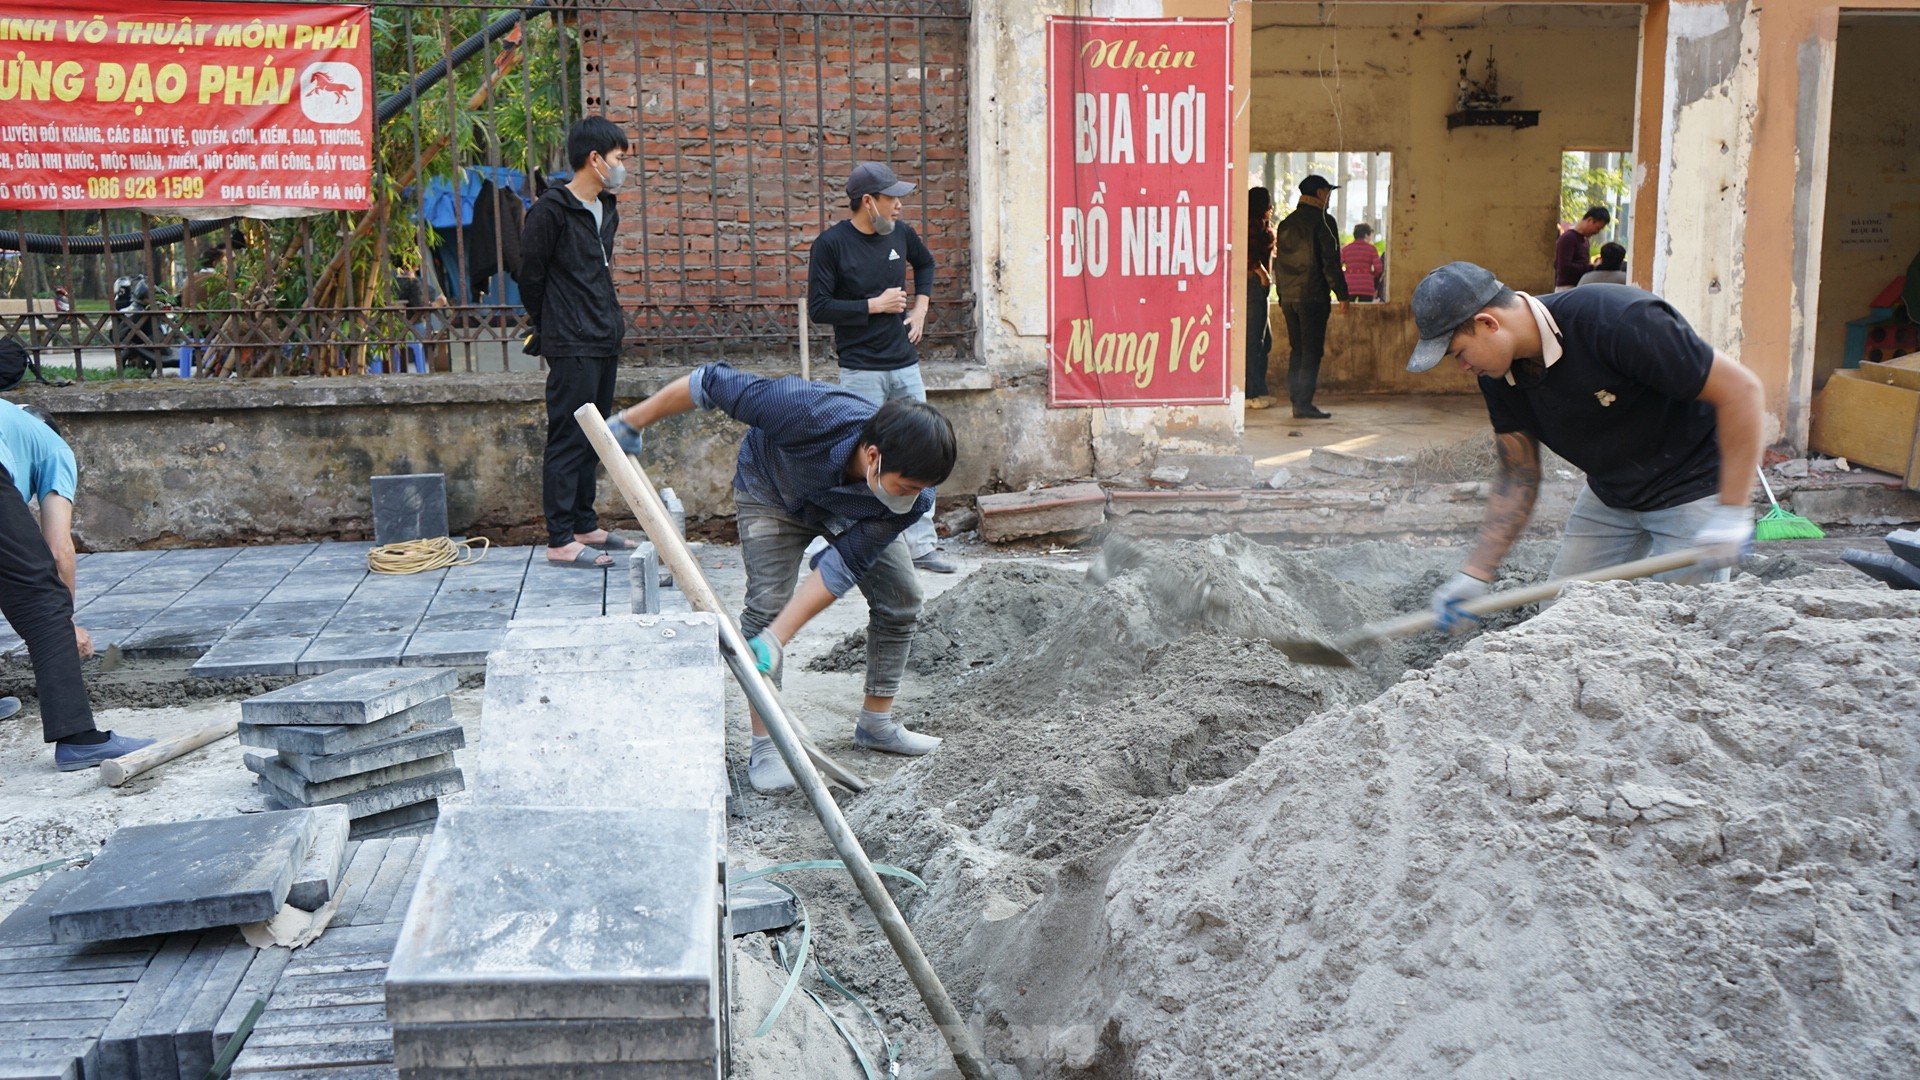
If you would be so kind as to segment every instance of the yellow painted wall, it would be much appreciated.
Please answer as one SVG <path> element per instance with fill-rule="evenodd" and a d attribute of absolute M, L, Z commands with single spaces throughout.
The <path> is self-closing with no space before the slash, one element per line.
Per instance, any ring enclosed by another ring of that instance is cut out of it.
<path fill-rule="evenodd" d="M 1516 289 L 1550 291 L 1563 149 L 1630 150 L 1634 134 L 1639 37 L 1637 8 L 1533 5 L 1498 6 L 1255 4 L 1250 149 L 1254 153 L 1311 150 L 1388 151 L 1394 156 L 1388 244 L 1392 295 L 1404 299 L 1423 272 L 1451 259 L 1485 264 Z M 1403 301 L 1334 316 L 1322 384 L 1333 390 L 1469 391 L 1471 381 L 1455 372 L 1410 376 L 1403 372 L 1404 356 L 1374 355 L 1391 342 L 1393 352 L 1412 338 Z M 1447 130 L 1445 118 L 1456 102 L 1459 53 L 1474 49 L 1471 72 L 1477 78 L 1490 46 L 1498 63 L 1501 92 L 1515 97 L 1510 107 L 1541 110 L 1537 128 Z M 1276 370 L 1283 370 L 1285 347 L 1276 312 Z M 1290 205 L 1297 193 L 1275 193 Z"/>
<path fill-rule="evenodd" d="M 1920 90 L 1905 76 L 1920 48 L 1920 17 L 1843 19 L 1839 31 L 1834 86 L 1815 348 L 1814 386 L 1821 386 L 1842 361 L 1847 320 L 1868 316 L 1867 303 L 1892 279 L 1904 273 L 1920 247 Z M 1849 221 L 1856 216 L 1887 215 L 1892 240 L 1884 247 L 1851 246 L 1846 243 Z"/>

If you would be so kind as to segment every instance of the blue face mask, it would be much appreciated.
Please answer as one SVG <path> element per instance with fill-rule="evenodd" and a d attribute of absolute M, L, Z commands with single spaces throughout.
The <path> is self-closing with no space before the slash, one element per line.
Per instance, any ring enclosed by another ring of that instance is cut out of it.
<path fill-rule="evenodd" d="M 902 495 L 896 495 L 885 490 L 880 481 L 881 472 L 879 459 L 877 455 L 867 474 L 867 481 L 871 494 L 877 499 L 890 511 L 897 514 L 909 513 L 913 508 L 918 498 L 918 492 Z"/>

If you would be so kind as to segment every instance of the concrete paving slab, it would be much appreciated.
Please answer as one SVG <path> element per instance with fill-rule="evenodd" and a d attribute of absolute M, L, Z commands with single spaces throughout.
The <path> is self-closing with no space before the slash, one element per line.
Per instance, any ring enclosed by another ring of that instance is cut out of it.
<path fill-rule="evenodd" d="M 713 860 L 724 839 L 722 816 L 717 812 L 476 806 L 446 809 L 433 836 L 387 978 L 387 1003 L 398 1039 L 400 1025 L 555 1019 L 692 1019 L 716 1017 L 719 895 Z"/>
<path fill-rule="evenodd" d="M 410 1080 L 523 1080 L 663 1080 L 716 1080 L 719 1067 L 713 1059 L 697 1062 L 644 1062 L 594 1063 L 559 1065 L 458 1067 L 450 1069 L 416 1068 L 403 1071 L 402 1075 Z"/>
<path fill-rule="evenodd" d="M 191 956 L 200 935 L 195 934 L 174 934 L 169 936 L 141 978 L 126 995 L 121 1007 L 108 1022 L 99 1038 L 95 1060 L 84 1069 L 88 1076 L 139 1078 L 138 1043 L 140 1032 L 148 1017 Z"/>
<path fill-rule="evenodd" d="M 304 637 L 291 638 L 273 637 L 254 639 L 236 638 L 229 634 L 210 646 L 189 669 L 189 673 L 200 678 L 297 675 L 297 664 L 300 657 L 311 644 L 311 639 Z"/>
<path fill-rule="evenodd" d="M 229 547 L 217 548 L 179 548 L 162 551 L 153 564 L 162 567 L 191 567 L 210 571 L 228 562 L 238 549 Z"/>
<path fill-rule="evenodd" d="M 84 565 L 93 568 L 111 567 L 128 572 L 151 563 L 160 557 L 161 552 L 150 550 L 95 552 L 85 554 Z"/>
<path fill-rule="evenodd" d="M 425 842 L 424 836 L 392 838 L 380 866 L 356 910 L 348 914 L 343 924 L 348 926 L 369 925 L 385 922 L 397 896 L 404 890 L 410 890 L 418 872 L 415 856 Z"/>
<path fill-rule="evenodd" d="M 219 641 L 224 632 L 224 627 L 191 626 L 178 626 L 149 623 L 127 633 L 120 642 L 123 653 L 131 658 L 162 659 L 195 658 L 203 654 Z"/>
<path fill-rule="evenodd" d="M 679 616 L 658 616 L 618 612 L 602 616 L 587 624 L 567 617 L 537 616 L 516 619 L 508 625 L 511 633 L 502 648 L 519 651 L 602 645 L 614 640 L 641 645 L 664 643 L 682 644 L 690 640 L 709 642 L 717 649 L 718 623 L 715 617 L 705 613 Z"/>
<path fill-rule="evenodd" d="M 409 606 L 385 610 L 341 611 L 330 618 L 315 636 L 322 639 L 337 637 L 358 637 L 374 635 L 409 634 L 414 630 L 424 610 L 424 604 L 419 611 Z"/>
<path fill-rule="evenodd" d="M 354 823 L 354 837 L 361 839 L 396 839 L 430 833 L 440 813 L 440 800 L 436 797 L 365 816 Z"/>
<path fill-rule="evenodd" d="M 198 934 L 192 953 L 170 982 L 139 1027 L 135 1049 L 139 1078 L 185 1076 L 178 1070 L 183 1050 L 190 1061 L 202 1062 L 190 1075 L 203 1078 L 213 1062 L 210 1050 L 211 1026 L 217 1014 L 204 1013 L 204 1028 L 195 1032 L 196 1021 L 188 1020 L 203 994 L 228 997 L 254 951 L 232 927 Z"/>
<path fill-rule="evenodd" d="M 357 581 L 351 578 L 295 583 L 291 576 L 276 587 L 266 596 L 264 603 L 293 603 L 320 602 L 330 600 L 343 601 L 352 594 L 357 587 Z"/>
<path fill-rule="evenodd" d="M 96 941 L 234 925 L 271 918 L 285 901 L 297 866 L 311 842 L 318 821 L 309 814 L 272 812 L 119 828 L 87 869 L 87 879 L 52 908 L 48 924 L 55 942 Z"/>
<path fill-rule="evenodd" d="M 443 1024 L 398 1025 L 393 1034 L 395 1064 L 403 1070 L 422 1068 L 444 1071 L 482 1067 L 518 1066 L 522 1067 L 654 1062 L 706 1062 L 707 1076 L 712 1075 L 717 1033 L 711 1018 L 704 1018 L 642 1021 L 617 1020 L 562 1020 Z"/>
<path fill-rule="evenodd" d="M 358 725 L 368 723 L 451 693 L 458 684 L 458 673 L 451 669 L 385 669 L 372 671 L 342 671 L 314 678 L 242 702 L 242 721 L 252 724 Z"/>
<path fill-rule="evenodd" d="M 376 543 L 383 545 L 416 539 L 444 537 L 449 535 L 445 476 L 442 472 L 375 476 L 370 478 L 372 512 Z"/>
<path fill-rule="evenodd" d="M 411 637 L 401 662 L 406 666 L 429 665 L 479 666 L 483 664 L 504 635 L 503 628 L 482 630 L 433 632 L 417 631 Z"/>
<path fill-rule="evenodd" d="M 319 624 L 309 618 L 296 621 L 267 621 L 263 620 L 243 621 L 227 629 L 218 644 L 239 641 L 272 640 L 293 640 L 309 642 L 316 636 Z"/>
<path fill-rule="evenodd" d="M 451 699 L 443 694 L 371 722 L 360 724 L 257 724 L 242 720 L 238 740 L 246 746 L 314 756 L 343 753 L 393 739 L 413 729 L 440 725 L 450 720 L 453 714 Z"/>
<path fill-rule="evenodd" d="M 325 904 L 338 884 L 345 868 L 345 855 L 352 821 L 344 807 L 323 806 L 309 811 L 317 817 L 313 838 L 306 854 L 296 871 L 286 902 L 302 910 L 313 911 Z"/>
<path fill-rule="evenodd" d="M 515 608 L 516 618 L 523 616 L 553 617 L 580 620 L 596 618 L 606 614 L 604 603 L 583 604 L 568 602 L 540 603 L 528 603 L 524 601 Z"/>
<path fill-rule="evenodd" d="M 375 814 L 447 795 L 465 788 L 464 774 L 457 768 L 332 798 L 327 802 L 346 805 L 356 821 Z M 260 777 L 259 782 L 264 792 L 284 806 L 295 807 L 301 805 L 297 797 L 283 790 L 266 777 Z"/>
<path fill-rule="evenodd" d="M 595 807 L 650 806 L 703 809 L 724 805 L 726 789 L 723 682 L 716 671 L 672 667 L 627 677 L 605 674 L 488 676 L 483 704 L 489 735 L 477 751 L 475 804 Z"/>
<path fill-rule="evenodd" d="M 217 1056 L 214 1048 L 214 1030 L 219 1018 L 233 1000 L 258 951 L 236 937 L 221 953 L 175 1028 L 174 1041 L 177 1067 L 182 1080 L 192 1080 L 208 1075 Z"/>
<path fill-rule="evenodd" d="M 309 781 L 284 763 L 277 755 L 270 756 L 249 752 L 244 755 L 245 767 L 266 779 L 277 789 L 291 796 L 302 805 L 315 806 L 326 804 L 371 789 L 441 772 L 454 767 L 454 755 L 449 752 L 321 782 Z"/>
<path fill-rule="evenodd" d="M 297 674 L 318 674 L 342 668 L 391 668 L 399 665 L 411 633 L 381 634 L 348 635 L 336 637 L 317 637 L 297 662 Z"/>
<path fill-rule="evenodd" d="M 397 737 L 358 749 L 330 755 L 307 755 L 283 752 L 277 755 L 278 762 L 312 784 L 360 775 L 422 759 L 449 754 L 465 745 L 464 731 L 460 726 L 450 723 L 411 731 Z"/>
<path fill-rule="evenodd" d="M 501 606 L 479 609 L 440 609 L 430 608 L 415 628 L 415 633 L 448 632 L 504 629 L 512 619 L 510 609 Z"/>
<path fill-rule="evenodd" d="M 729 883 L 725 890 L 731 936 L 735 937 L 789 927 L 798 920 L 798 906 L 794 898 L 766 881 L 756 879 L 742 882 Z"/>

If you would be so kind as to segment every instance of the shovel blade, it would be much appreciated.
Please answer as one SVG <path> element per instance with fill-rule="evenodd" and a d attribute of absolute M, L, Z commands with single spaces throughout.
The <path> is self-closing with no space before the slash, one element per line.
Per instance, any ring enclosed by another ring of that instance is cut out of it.
<path fill-rule="evenodd" d="M 1357 666 L 1351 657 L 1337 647 L 1327 642 L 1311 639 L 1282 639 L 1272 642 L 1287 658 L 1295 663 L 1308 665 L 1351 668 Z"/>

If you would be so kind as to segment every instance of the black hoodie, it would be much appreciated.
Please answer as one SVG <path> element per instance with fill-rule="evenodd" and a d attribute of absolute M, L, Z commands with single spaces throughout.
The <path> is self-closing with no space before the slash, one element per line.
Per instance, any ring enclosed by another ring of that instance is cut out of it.
<path fill-rule="evenodd" d="M 617 357 L 624 335 L 625 319 L 611 279 L 610 260 L 619 220 L 614 195 L 604 192 L 598 197 L 603 216 L 596 236 L 593 215 L 564 184 L 549 187 L 527 213 L 521 235 L 521 296 L 538 336 L 541 354 L 548 358 Z"/>

